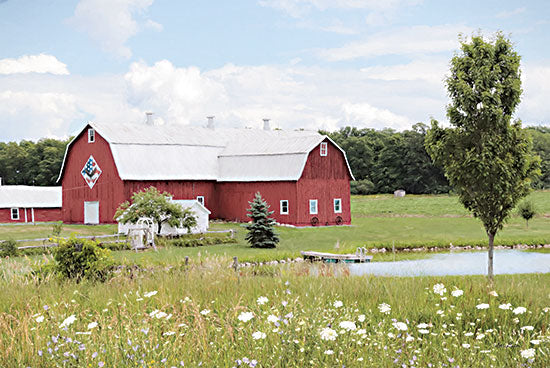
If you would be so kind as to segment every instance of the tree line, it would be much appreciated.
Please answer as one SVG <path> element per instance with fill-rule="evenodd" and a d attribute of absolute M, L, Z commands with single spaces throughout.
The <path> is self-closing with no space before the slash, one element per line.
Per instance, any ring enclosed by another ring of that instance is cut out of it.
<path fill-rule="evenodd" d="M 441 168 L 435 165 L 425 149 L 425 142 L 428 126 L 422 123 L 417 123 L 411 129 L 400 132 L 390 129 L 377 130 L 369 128 L 360 129 L 355 127 L 346 127 L 334 132 L 320 131 L 332 139 L 346 152 L 349 163 L 356 180 L 351 183 L 351 194 L 366 194 L 391 193 L 398 189 L 404 189 L 407 193 L 420 194 L 433 194 L 448 193 L 451 189 L 450 185 Z M 550 188 L 550 128 L 537 126 L 524 128 L 532 140 L 534 153 L 540 156 L 542 175 L 533 181 L 533 188 L 538 189 L 545 189 Z"/>
<path fill-rule="evenodd" d="M 320 131 L 320 133 L 328 135 L 346 152 L 349 163 L 356 179 L 351 185 L 352 194 L 365 194 L 390 193 L 397 189 L 404 189 L 407 193 L 420 194 L 436 194 L 449 192 L 451 189 L 442 169 L 434 165 L 425 148 L 424 143 L 428 128 L 424 123 L 417 123 L 409 130 L 400 132 L 390 129 L 377 130 L 369 128 L 346 127 L 333 132 Z M 0 143 L 0 174 L 3 184 L 18 185 L 52 186 L 56 183 L 62 163 L 66 146 L 70 140 L 42 139 L 37 142 L 28 141 Z M 535 189 L 550 189 L 550 127 L 525 127 L 533 142 L 533 151 L 541 157 L 541 167 L 542 175 L 532 183 Z"/>

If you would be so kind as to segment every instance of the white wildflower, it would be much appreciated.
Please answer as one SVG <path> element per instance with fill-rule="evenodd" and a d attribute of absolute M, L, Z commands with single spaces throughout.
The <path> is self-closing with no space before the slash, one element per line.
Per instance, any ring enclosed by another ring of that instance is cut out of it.
<path fill-rule="evenodd" d="M 87 328 L 90 329 L 96 328 L 98 325 L 98 323 L 96 322 L 92 322 L 88 324 Z"/>
<path fill-rule="evenodd" d="M 498 297 L 498 293 L 497 292 L 493 290 L 494 291 L 489 292 L 489 295 L 496 297 Z"/>
<path fill-rule="evenodd" d="M 534 340 L 530 340 L 530 343 L 534 345 L 539 345 L 541 342 L 541 340 L 533 339 Z"/>
<path fill-rule="evenodd" d="M 171 331 L 166 331 L 168 332 L 164 332 L 163 335 L 164 336 L 170 336 L 175 334 L 175 332 Z"/>
<path fill-rule="evenodd" d="M 463 348 L 470 348 L 470 344 L 464 343 L 462 345 Z"/>
<path fill-rule="evenodd" d="M 266 338 L 266 334 L 262 332 L 258 331 L 257 331 L 253 333 L 252 336 L 254 340 L 264 339 Z"/>
<path fill-rule="evenodd" d="M 272 314 L 268 316 L 267 319 L 268 322 L 275 323 L 279 321 L 278 317 Z"/>
<path fill-rule="evenodd" d="M 397 330 L 402 331 L 406 331 L 408 328 L 406 323 L 402 322 L 395 322 L 392 324 Z"/>
<path fill-rule="evenodd" d="M 447 291 L 444 285 L 445 284 L 438 283 L 440 284 L 435 284 L 433 287 L 433 292 L 438 295 L 443 296 L 446 292 Z"/>
<path fill-rule="evenodd" d="M 526 359 L 530 359 L 535 357 L 535 349 L 531 348 L 524 350 L 521 351 L 521 356 Z"/>
<path fill-rule="evenodd" d="M 464 333 L 464 337 L 465 336 L 469 337 L 474 335 L 474 333 L 472 332 L 466 332 L 468 333 Z"/>
<path fill-rule="evenodd" d="M 518 307 L 513 310 L 513 313 L 517 315 L 525 313 L 528 310 L 524 307 Z"/>
<path fill-rule="evenodd" d="M 417 328 L 422 329 L 424 329 L 430 327 L 428 324 L 424 323 L 421 323 L 417 325 Z"/>
<path fill-rule="evenodd" d="M 452 291 L 451 294 L 454 297 L 459 297 L 463 295 L 464 294 L 463 290 L 457 289 L 456 289 Z"/>
<path fill-rule="evenodd" d="M 481 310 L 486 309 L 487 309 L 491 306 L 490 305 L 486 303 L 481 303 L 483 304 L 478 304 L 476 307 L 476 308 Z"/>
<path fill-rule="evenodd" d="M 259 298 L 258 296 L 257 303 L 260 305 L 266 304 L 268 302 L 268 298 L 264 296 L 260 296 Z"/>
<path fill-rule="evenodd" d="M 332 350 L 326 350 L 324 353 L 324 354 L 329 355 L 335 354 L 334 353 L 334 351 Z"/>
<path fill-rule="evenodd" d="M 64 320 L 59 327 L 59 328 L 63 328 L 67 327 L 76 321 L 76 319 L 77 319 L 75 315 L 71 315 Z"/>
<path fill-rule="evenodd" d="M 476 339 L 479 340 L 483 339 L 485 336 L 485 334 L 480 334 L 476 336 Z"/>
<path fill-rule="evenodd" d="M 159 292 L 157 291 L 152 291 L 144 293 L 143 297 L 144 295 L 144 297 L 149 298 L 157 294 Z"/>
<path fill-rule="evenodd" d="M 343 306 L 343 302 L 338 300 L 334 302 L 333 305 L 335 308 L 339 308 Z"/>
<path fill-rule="evenodd" d="M 320 333 L 320 336 L 322 340 L 330 341 L 334 341 L 338 335 L 335 330 L 332 329 L 328 327 L 324 328 L 323 328 Z"/>
<path fill-rule="evenodd" d="M 429 330 L 425 329 L 420 329 L 417 331 L 421 334 L 428 334 L 429 332 Z"/>
<path fill-rule="evenodd" d="M 35 318 L 36 322 L 40 323 L 44 321 L 44 316 L 40 315 L 39 316 Z"/>
<path fill-rule="evenodd" d="M 380 313 L 389 314 L 390 314 L 391 310 L 391 306 L 389 304 L 383 303 L 381 304 L 379 304 L 378 308 L 380 312 Z"/>
<path fill-rule="evenodd" d="M 410 335 L 408 335 L 405 340 L 406 342 L 410 342 L 414 341 L 414 337 Z"/>
<path fill-rule="evenodd" d="M 525 331 L 530 331 L 534 330 L 534 327 L 532 326 L 525 326 L 521 327 L 521 330 L 523 331 L 527 330 Z"/>
<path fill-rule="evenodd" d="M 510 310 L 512 307 L 513 306 L 509 303 L 505 304 L 500 304 L 498 308 L 504 310 Z"/>
<path fill-rule="evenodd" d="M 238 317 L 239 320 L 243 322 L 247 322 L 251 320 L 254 316 L 255 315 L 251 312 L 241 312 L 239 316 Z"/>
<path fill-rule="evenodd" d="M 367 317 L 363 314 L 362 314 L 358 316 L 358 321 L 360 322 L 364 322 L 366 318 Z"/>
<path fill-rule="evenodd" d="M 352 330 L 356 330 L 356 326 L 354 322 L 352 321 L 342 321 L 341 323 L 340 321 L 339 327 L 346 330 L 350 331 Z"/>
<path fill-rule="evenodd" d="M 204 309 L 200 311 L 200 314 L 204 316 L 208 315 L 210 312 L 210 310 L 206 309 Z"/>

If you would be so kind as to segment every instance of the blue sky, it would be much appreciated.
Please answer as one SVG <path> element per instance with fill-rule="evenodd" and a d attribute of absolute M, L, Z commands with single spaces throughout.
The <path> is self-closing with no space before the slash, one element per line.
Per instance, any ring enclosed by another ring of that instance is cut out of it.
<path fill-rule="evenodd" d="M 144 111 L 154 111 L 157 124 L 181 124 L 204 125 L 206 115 L 216 115 L 216 125 L 227 127 L 261 127 L 261 118 L 270 117 L 274 126 L 286 129 L 300 128 L 333 130 L 346 125 L 403 130 L 418 122 L 428 122 L 431 116 L 444 121 L 447 99 L 443 81 L 451 57 L 458 47 L 458 33 L 469 35 L 478 31 L 488 36 L 499 30 L 510 36 L 522 58 L 524 97 L 517 114 L 527 125 L 550 123 L 550 58 L 548 45 L 550 3 L 545 1 L 524 1 L 319 0 L 180 1 L 154 0 L 0 0 L 0 141 L 68 136 L 89 119 L 111 123 L 144 123 Z"/>

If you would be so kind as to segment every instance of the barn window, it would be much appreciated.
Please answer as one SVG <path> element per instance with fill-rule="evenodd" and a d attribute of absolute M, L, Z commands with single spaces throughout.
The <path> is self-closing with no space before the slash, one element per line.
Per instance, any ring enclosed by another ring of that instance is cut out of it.
<path fill-rule="evenodd" d="M 20 219 L 19 214 L 19 208 L 11 208 L 11 220 L 18 220 Z"/>
<path fill-rule="evenodd" d="M 93 128 L 89 128 L 91 129 L 88 129 L 88 143 L 94 143 L 95 141 L 95 130 Z"/>
<path fill-rule="evenodd" d="M 197 196 L 196 199 L 201 205 L 204 205 L 204 196 Z"/>
<path fill-rule="evenodd" d="M 341 199 L 337 199 L 339 198 L 335 199 L 334 200 L 334 213 L 342 213 Z"/>
<path fill-rule="evenodd" d="M 289 212 L 288 200 L 281 200 L 280 203 L 280 214 L 288 214 Z"/>
<path fill-rule="evenodd" d="M 320 156 L 327 156 L 327 142 L 322 142 L 320 145 Z"/>
<path fill-rule="evenodd" d="M 310 214 L 318 214 L 318 200 L 316 199 L 311 199 L 313 200 L 309 200 L 309 204 Z"/>

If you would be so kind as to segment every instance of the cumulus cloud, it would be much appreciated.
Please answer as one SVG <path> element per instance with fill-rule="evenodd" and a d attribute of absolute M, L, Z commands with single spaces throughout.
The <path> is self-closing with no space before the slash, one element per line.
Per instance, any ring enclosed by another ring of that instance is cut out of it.
<path fill-rule="evenodd" d="M 458 39 L 458 35 L 462 33 L 466 34 L 471 33 L 472 29 L 466 26 L 460 25 L 449 25 L 427 26 L 419 26 L 405 27 L 393 30 L 376 33 L 370 36 L 365 40 L 351 42 L 341 47 L 319 50 L 320 57 L 329 61 L 336 61 L 351 60 L 361 58 L 366 59 L 384 55 L 413 55 L 443 52 L 447 52 L 458 49 L 459 45 Z"/>
<path fill-rule="evenodd" d="M 0 59 L 0 74 L 6 75 L 20 73 L 48 73 L 60 75 L 68 75 L 69 73 L 67 65 L 59 61 L 55 56 L 44 54 L 40 54 L 36 55 L 24 55 L 16 59 L 12 58 Z"/>
<path fill-rule="evenodd" d="M 522 83 L 522 87 L 524 91 L 522 100 L 517 116 L 522 119 L 525 124 L 539 124 L 541 123 L 550 124 L 550 104 L 547 103 L 550 99 L 550 86 L 548 82 L 550 79 L 550 67 L 547 59 L 546 63 L 538 63 L 532 64 L 528 63 L 523 66 Z"/>
<path fill-rule="evenodd" d="M 158 30 L 162 30 L 162 25 L 151 20 L 139 21 L 134 17 L 136 13 L 143 14 L 152 4 L 155 0 L 80 0 L 75 10 L 73 17 L 69 19 L 69 23 L 79 30 L 88 34 L 94 41 L 98 43 L 103 50 L 114 54 L 123 58 L 130 58 L 132 53 L 129 47 L 125 45 L 126 41 L 139 32 L 141 26 Z"/>

